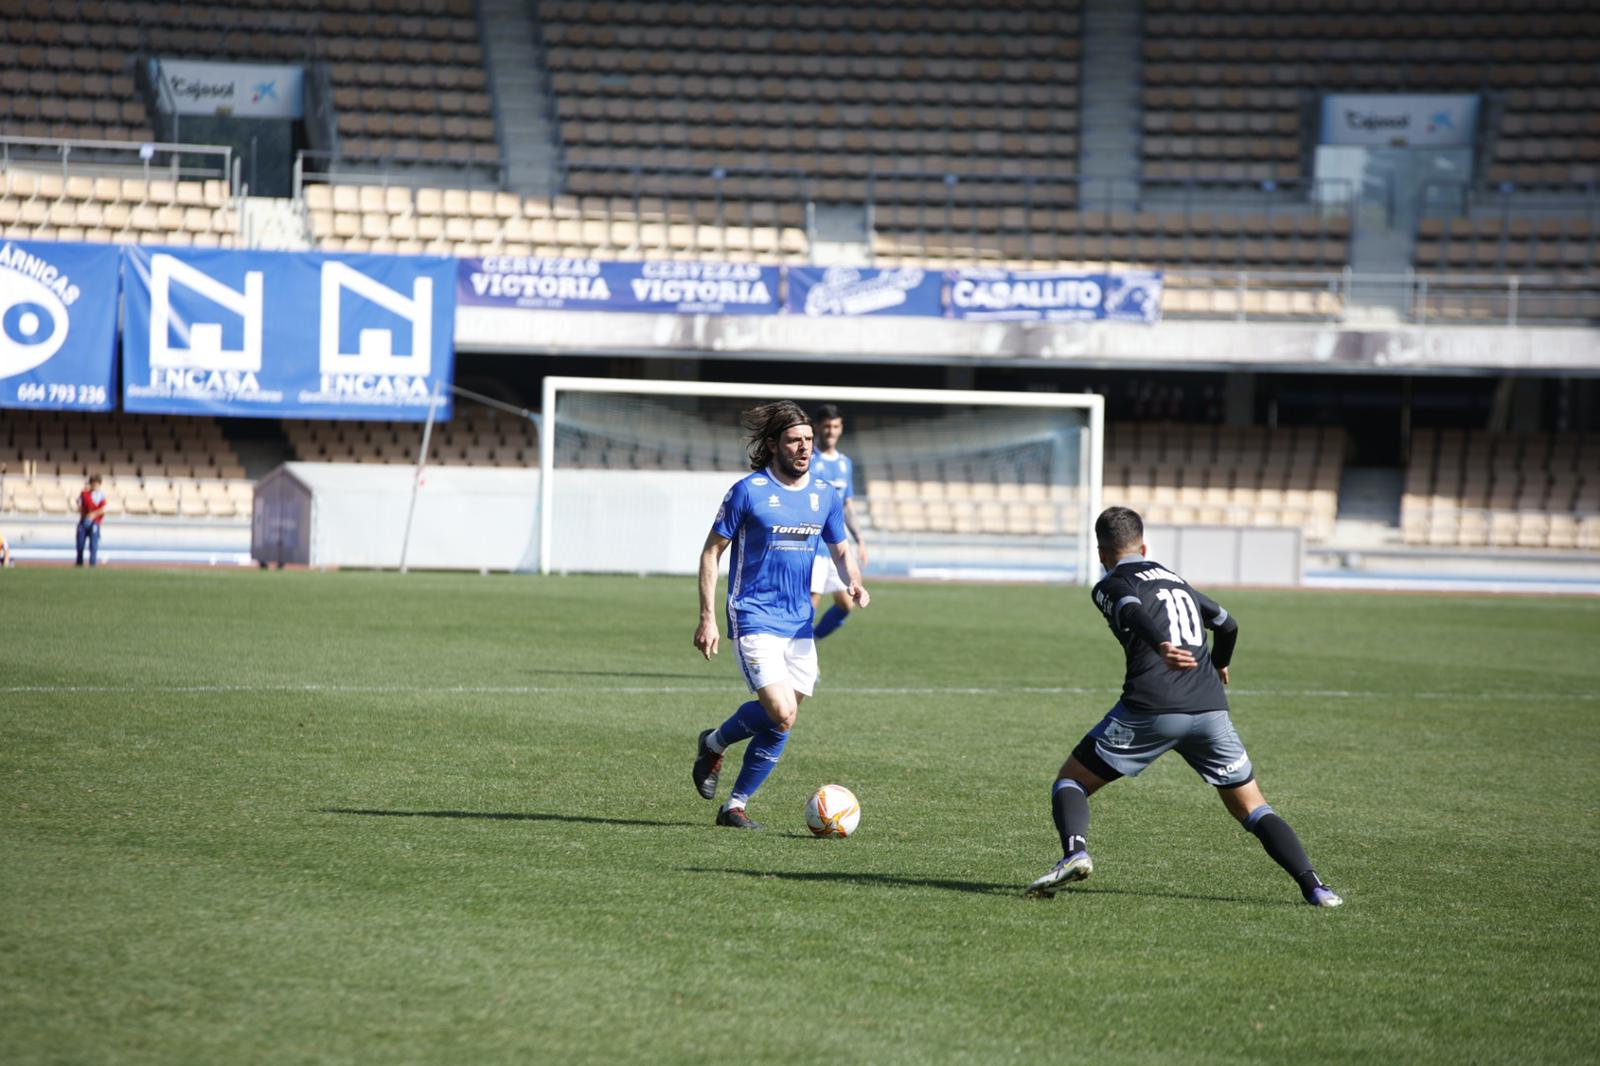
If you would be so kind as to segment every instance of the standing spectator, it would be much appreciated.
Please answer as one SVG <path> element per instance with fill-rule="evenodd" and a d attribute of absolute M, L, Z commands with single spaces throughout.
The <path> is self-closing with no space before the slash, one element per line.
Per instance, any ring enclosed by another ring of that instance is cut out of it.
<path fill-rule="evenodd" d="M 91 475 L 88 480 L 86 486 L 79 494 L 78 509 L 79 518 L 76 535 L 76 566 L 84 566 L 84 554 L 86 543 L 89 549 L 89 566 L 98 566 L 98 548 L 101 530 L 101 523 L 106 512 L 106 498 L 100 488 L 101 478 L 97 475 Z"/>
<path fill-rule="evenodd" d="M 14 565 L 13 557 L 7 541 L 3 533 L 4 532 L 0 532 L 0 567 L 10 567 Z"/>

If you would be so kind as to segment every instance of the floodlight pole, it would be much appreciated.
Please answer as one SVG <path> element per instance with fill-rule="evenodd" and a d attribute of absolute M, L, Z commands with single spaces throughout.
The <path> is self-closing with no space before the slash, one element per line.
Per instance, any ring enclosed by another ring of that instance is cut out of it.
<path fill-rule="evenodd" d="M 416 468 L 401 549 L 399 564 L 399 573 L 406 573 L 409 543 L 419 491 L 424 474 L 437 407 L 440 402 L 439 383 L 436 379 L 433 388 Z"/>

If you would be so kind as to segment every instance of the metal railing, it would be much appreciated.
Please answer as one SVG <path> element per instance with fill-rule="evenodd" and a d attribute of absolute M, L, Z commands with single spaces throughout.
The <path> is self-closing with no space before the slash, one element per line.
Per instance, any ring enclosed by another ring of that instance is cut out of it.
<path fill-rule="evenodd" d="M 238 195 L 240 175 L 238 161 L 231 147 L 156 141 L 144 142 L 49 138 L 0 135 L 0 168 L 8 169 L 19 164 L 59 166 L 62 176 L 126 176 L 135 172 L 148 180 L 153 177 L 171 180 L 222 180 L 228 183 L 230 194 Z"/>
<path fill-rule="evenodd" d="M 505 158 L 484 159 L 467 156 L 435 156 L 400 154 L 365 154 L 342 151 L 301 150 L 296 153 L 292 179 L 292 196 L 300 198 L 308 181 L 336 184 L 373 184 L 385 186 L 428 187 L 444 184 L 450 187 L 505 189 L 509 165 Z"/>

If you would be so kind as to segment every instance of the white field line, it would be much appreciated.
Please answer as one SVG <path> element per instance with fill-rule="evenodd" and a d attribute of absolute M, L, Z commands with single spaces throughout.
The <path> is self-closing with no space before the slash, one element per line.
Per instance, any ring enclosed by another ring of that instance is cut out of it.
<path fill-rule="evenodd" d="M 525 695 L 588 694 L 606 693 L 644 695 L 705 694 L 730 694 L 737 686 L 474 686 L 361 685 L 304 683 L 294 684 L 144 685 L 21 685 L 0 687 L 0 694 L 268 694 Z M 1547 700 L 1552 701 L 1600 701 L 1600 692 L 1555 693 L 1549 692 L 1410 692 L 1328 689 L 1301 690 L 1229 688 L 1232 696 L 1319 699 L 1415 699 L 1441 701 Z M 1106 687 L 1046 686 L 930 687 L 841 687 L 824 689 L 825 695 L 904 696 L 1115 695 L 1121 689 Z"/>

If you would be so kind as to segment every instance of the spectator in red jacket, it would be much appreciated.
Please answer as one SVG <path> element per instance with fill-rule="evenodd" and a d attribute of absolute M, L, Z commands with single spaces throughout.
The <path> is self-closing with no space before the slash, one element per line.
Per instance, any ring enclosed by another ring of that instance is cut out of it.
<path fill-rule="evenodd" d="M 98 548 L 101 530 L 101 523 L 106 511 L 106 498 L 100 488 L 101 478 L 95 474 L 88 479 L 85 489 L 79 493 L 78 510 L 79 517 L 76 536 L 76 566 L 84 566 L 84 552 L 87 544 L 89 551 L 89 566 L 98 565 Z"/>

